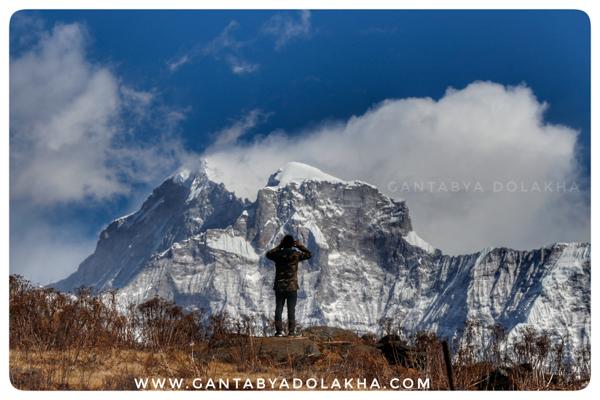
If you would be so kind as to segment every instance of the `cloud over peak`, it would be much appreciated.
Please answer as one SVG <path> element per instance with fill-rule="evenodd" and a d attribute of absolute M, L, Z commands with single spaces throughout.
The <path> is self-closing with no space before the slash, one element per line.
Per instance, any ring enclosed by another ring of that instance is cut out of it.
<path fill-rule="evenodd" d="M 206 155 L 211 165 L 218 170 L 225 184 L 243 196 L 253 198 L 269 174 L 285 163 L 294 160 L 316 166 L 326 172 L 344 179 L 360 179 L 374 184 L 391 196 L 406 199 L 412 213 L 415 229 L 431 243 L 451 253 L 470 252 L 490 245 L 532 248 L 558 241 L 589 239 L 589 209 L 588 194 L 580 190 L 571 191 L 579 182 L 575 145 L 578 132 L 565 126 L 553 125 L 544 121 L 545 103 L 538 101 L 530 88 L 524 85 L 511 87 L 489 82 L 475 82 L 462 89 L 449 89 L 439 101 L 428 98 L 390 99 L 376 105 L 362 115 L 295 134 L 279 132 L 261 138 L 249 144 L 233 144 L 209 151 Z"/>

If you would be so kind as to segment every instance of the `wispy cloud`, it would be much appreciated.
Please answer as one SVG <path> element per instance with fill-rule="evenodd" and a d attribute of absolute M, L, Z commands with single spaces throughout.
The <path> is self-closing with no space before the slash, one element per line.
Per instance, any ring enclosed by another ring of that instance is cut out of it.
<path fill-rule="evenodd" d="M 236 40 L 233 33 L 239 27 L 239 23 L 235 20 L 231 20 L 228 24 L 223 30 L 220 34 L 211 41 L 204 47 L 204 53 L 206 54 L 218 56 L 225 51 L 238 51 L 244 44 L 240 41 Z"/>
<path fill-rule="evenodd" d="M 245 60 L 241 59 L 236 56 L 230 55 L 226 59 L 233 73 L 238 75 L 249 74 L 255 72 L 259 69 L 259 64 L 249 62 Z"/>
<path fill-rule="evenodd" d="M 260 69 L 260 64 L 249 60 L 244 55 L 244 49 L 248 49 L 261 37 L 268 37 L 273 40 L 275 49 L 280 50 L 292 41 L 309 38 L 313 33 L 310 11 L 302 10 L 296 15 L 279 13 L 270 17 L 253 37 L 247 40 L 241 40 L 235 37 L 235 31 L 241 25 L 235 20 L 230 21 L 220 33 L 207 43 L 197 44 L 184 53 L 173 58 L 166 63 L 167 68 L 171 73 L 175 72 L 185 65 L 190 63 L 199 58 L 208 57 L 223 61 L 229 68 L 232 73 L 239 75 L 255 73 Z"/>
<path fill-rule="evenodd" d="M 295 18 L 287 14 L 278 14 L 273 16 L 263 24 L 262 31 L 263 32 L 274 37 L 275 43 L 275 48 L 278 50 L 286 46 L 289 42 L 300 39 L 310 37 L 312 33 L 311 20 L 311 13 L 307 9 L 299 12 L 298 16 Z"/>
<path fill-rule="evenodd" d="M 187 53 L 189 54 L 185 54 L 174 60 L 167 62 L 167 68 L 168 68 L 170 72 L 174 72 L 182 66 L 190 62 L 191 60 L 191 53 Z"/>
<path fill-rule="evenodd" d="M 232 20 L 228 24 L 216 37 L 206 44 L 196 45 L 184 54 L 172 60 L 167 62 L 167 67 L 170 72 L 174 72 L 184 65 L 189 63 L 200 57 L 211 57 L 216 60 L 221 60 L 225 62 L 233 73 L 237 75 L 249 74 L 258 71 L 259 67 L 258 63 L 251 62 L 245 59 L 242 54 L 242 50 L 248 43 L 235 38 L 234 32 L 239 26 L 238 21 Z"/>
<path fill-rule="evenodd" d="M 235 121 L 230 125 L 217 132 L 215 135 L 215 142 L 210 146 L 209 152 L 235 144 L 239 138 L 246 134 L 250 129 L 254 128 L 257 124 L 270 116 L 268 114 L 259 109 L 254 109 L 247 113 L 239 120 Z"/>

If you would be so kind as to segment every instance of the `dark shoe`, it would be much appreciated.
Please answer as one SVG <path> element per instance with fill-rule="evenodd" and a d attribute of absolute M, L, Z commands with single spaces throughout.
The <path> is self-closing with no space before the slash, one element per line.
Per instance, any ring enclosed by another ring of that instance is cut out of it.
<path fill-rule="evenodd" d="M 297 332 L 296 331 L 296 321 L 292 320 L 288 321 L 288 336 L 296 337 L 294 336 L 299 336 L 301 335 Z"/>
<path fill-rule="evenodd" d="M 283 325 L 282 321 L 275 321 L 275 324 L 276 332 L 274 336 L 279 337 L 283 336 Z"/>

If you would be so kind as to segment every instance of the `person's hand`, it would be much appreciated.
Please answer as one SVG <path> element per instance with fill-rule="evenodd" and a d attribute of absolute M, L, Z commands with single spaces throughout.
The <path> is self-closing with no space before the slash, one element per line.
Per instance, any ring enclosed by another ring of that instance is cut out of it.
<path fill-rule="evenodd" d="M 294 246 L 297 247 L 304 247 L 300 241 L 299 240 L 295 240 L 294 242 Z"/>

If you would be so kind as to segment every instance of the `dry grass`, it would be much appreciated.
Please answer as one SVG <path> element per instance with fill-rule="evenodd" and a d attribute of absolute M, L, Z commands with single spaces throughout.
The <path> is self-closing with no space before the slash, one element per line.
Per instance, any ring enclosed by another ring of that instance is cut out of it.
<path fill-rule="evenodd" d="M 77 296 L 71 296 L 48 289 L 36 288 L 19 276 L 10 276 L 10 380 L 16 388 L 28 390 L 136 390 L 134 378 L 157 377 L 220 379 L 243 377 L 255 382 L 259 379 L 317 378 L 329 386 L 336 380 L 361 377 L 370 382 L 375 377 L 381 384 L 395 377 L 430 380 L 430 389 L 447 390 L 448 382 L 439 338 L 429 333 L 407 334 L 393 321 L 382 321 L 382 330 L 386 336 L 380 340 L 372 335 L 360 338 L 352 332 L 327 328 L 311 328 L 305 331 L 306 343 L 315 342 L 318 346 L 319 356 L 299 354 L 278 358 L 260 351 L 266 343 L 285 343 L 285 339 L 260 339 L 271 334 L 271 330 L 251 319 L 234 320 L 225 314 L 208 316 L 201 313 L 186 313 L 172 303 L 156 298 L 136 307 L 131 307 L 126 314 L 119 313 L 114 303 L 105 304 L 87 290 L 80 291 Z M 573 390 L 583 388 L 589 380 L 590 351 L 582 351 L 573 362 L 567 362 L 561 340 L 549 337 L 546 333 L 527 329 L 516 342 L 507 343 L 502 327 L 484 327 L 470 321 L 465 327 L 464 340 L 453 345 L 454 382 L 457 388 L 465 390 L 521 389 L 536 390 Z M 476 346 L 476 339 L 481 332 L 490 335 L 490 346 L 484 350 Z"/>
<path fill-rule="evenodd" d="M 296 364 L 291 359 L 289 363 L 277 363 L 266 359 L 254 365 L 227 362 L 216 359 L 204 360 L 193 359 L 190 353 L 172 350 L 168 352 L 157 352 L 134 350 L 115 350 L 108 352 L 91 352 L 83 356 L 76 356 L 72 351 L 60 351 L 28 352 L 17 350 L 10 350 L 10 377 L 15 387 L 27 390 L 136 390 L 134 378 L 153 377 L 201 378 L 203 381 L 242 377 L 255 382 L 259 379 L 285 379 L 291 382 L 293 378 L 307 379 L 317 377 L 330 387 L 334 379 L 354 378 L 359 377 L 366 378 L 369 383 L 375 377 L 381 382 L 395 376 L 423 378 L 423 374 L 417 371 L 399 367 L 389 366 L 382 356 L 356 357 L 334 351 L 325 351 L 316 363 L 309 365 Z"/>

